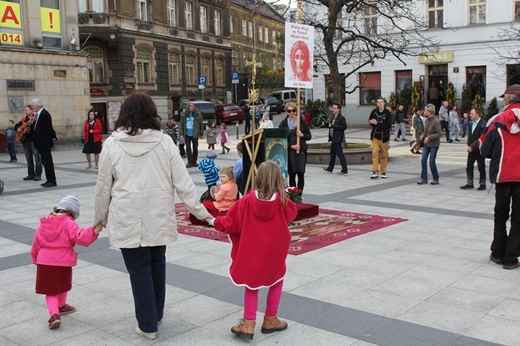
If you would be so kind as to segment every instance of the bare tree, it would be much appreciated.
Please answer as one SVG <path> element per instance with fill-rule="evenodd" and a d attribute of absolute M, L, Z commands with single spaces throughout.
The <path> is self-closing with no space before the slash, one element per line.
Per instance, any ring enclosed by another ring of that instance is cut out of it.
<path fill-rule="evenodd" d="M 404 56 L 416 56 L 425 52 L 437 50 L 438 43 L 432 35 L 426 30 L 425 15 L 416 4 L 424 1 L 397 0 L 303 0 L 299 12 L 299 17 L 305 24 L 315 26 L 317 33 L 315 40 L 315 66 L 326 66 L 330 72 L 331 84 L 333 95 L 340 95 L 344 92 L 352 93 L 363 85 L 363 80 L 345 86 L 344 91 L 342 86 L 347 78 L 353 75 L 357 75 L 364 67 L 380 59 L 394 58 L 405 66 Z M 340 75 L 340 65 L 348 65 L 344 76 Z"/>
<path fill-rule="evenodd" d="M 506 78 L 508 78 L 511 85 L 520 79 L 520 51 L 518 47 L 518 40 L 520 37 L 520 25 L 517 23 L 511 23 L 509 26 L 501 29 L 498 36 L 495 38 L 498 43 L 491 45 L 487 45 L 497 54 L 490 57 L 490 60 L 496 64 L 505 68 L 507 72 Z M 492 72 L 496 78 L 503 79 L 504 77 L 499 68 L 496 71 Z"/>

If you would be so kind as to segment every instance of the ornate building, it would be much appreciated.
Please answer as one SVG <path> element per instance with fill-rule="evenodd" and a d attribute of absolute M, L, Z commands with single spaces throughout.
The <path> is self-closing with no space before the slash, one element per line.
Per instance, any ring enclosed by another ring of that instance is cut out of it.
<path fill-rule="evenodd" d="M 89 103 L 89 85 L 85 54 L 78 51 L 77 1 L 44 0 L 36 1 L 10 0 L 0 2 L 0 124 L 6 125 L 8 120 L 19 121 L 23 115 L 24 106 L 30 104 L 32 99 L 37 98 L 42 100 L 45 108 L 52 114 L 54 127 L 60 143 L 80 138 Z"/>
<path fill-rule="evenodd" d="M 126 94 L 136 90 L 146 91 L 151 94 L 158 107 L 160 116 L 164 119 L 177 111 L 184 100 L 206 99 L 212 101 L 226 99 L 231 88 L 231 52 L 229 36 L 229 7 L 226 0 L 195 0 L 191 1 L 169 0 L 79 0 L 79 14 L 78 18 L 82 50 L 88 53 L 87 62 L 89 70 L 91 102 L 93 106 L 103 114 L 106 128 L 111 131 L 120 105 Z"/>
<path fill-rule="evenodd" d="M 246 0 L 230 0 L 230 36 L 232 52 L 232 70 L 239 73 L 239 81 L 237 89 L 237 99 L 247 98 L 247 92 L 250 82 L 251 68 L 248 64 L 251 60 L 253 52 L 256 52 L 256 60 L 262 64 L 257 77 L 259 83 L 261 96 L 268 93 L 269 86 L 275 89 L 283 87 L 284 47 L 284 31 L 285 19 L 269 4 L 262 1 L 254 2 Z"/>

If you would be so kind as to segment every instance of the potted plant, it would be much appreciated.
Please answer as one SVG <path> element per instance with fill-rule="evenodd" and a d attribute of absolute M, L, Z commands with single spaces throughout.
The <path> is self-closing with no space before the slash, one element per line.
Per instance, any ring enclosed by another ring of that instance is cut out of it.
<path fill-rule="evenodd" d="M 446 91 L 446 102 L 447 100 L 450 106 L 454 106 L 456 101 L 456 95 L 457 93 L 453 84 L 454 83 L 449 82 Z"/>
<path fill-rule="evenodd" d="M 413 107 L 418 107 L 420 104 L 421 98 L 421 94 L 418 87 L 417 86 L 413 86 L 411 91 L 410 100 Z"/>
<path fill-rule="evenodd" d="M 497 101 L 497 99 L 495 96 L 490 102 L 488 107 L 486 117 L 485 115 L 484 120 L 488 120 L 499 112 Z"/>
<path fill-rule="evenodd" d="M 396 100 L 395 93 L 393 92 L 391 92 L 388 100 L 387 105 L 391 106 L 392 111 L 395 111 L 396 109 Z"/>
<path fill-rule="evenodd" d="M 463 113 L 469 113 L 472 107 L 472 102 L 471 95 L 472 93 L 471 88 L 467 87 L 464 83 L 463 87 L 462 96 L 461 94 L 462 100 L 461 109 Z"/>

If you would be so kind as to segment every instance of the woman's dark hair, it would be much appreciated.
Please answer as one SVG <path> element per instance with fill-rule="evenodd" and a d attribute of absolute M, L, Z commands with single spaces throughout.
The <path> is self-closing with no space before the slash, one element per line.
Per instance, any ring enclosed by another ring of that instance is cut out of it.
<path fill-rule="evenodd" d="M 147 94 L 143 92 L 136 92 L 131 94 L 126 98 L 121 107 L 119 116 L 115 123 L 115 129 L 123 128 L 131 137 L 139 133 L 144 129 L 150 129 L 161 130 L 160 123 L 158 120 L 157 108 L 151 97 Z"/>
<path fill-rule="evenodd" d="M 89 117 L 89 115 L 92 111 L 94 114 L 94 119 L 97 119 L 98 118 L 95 110 L 93 109 L 92 109 L 88 111 L 87 114 L 87 120 L 91 119 Z"/>

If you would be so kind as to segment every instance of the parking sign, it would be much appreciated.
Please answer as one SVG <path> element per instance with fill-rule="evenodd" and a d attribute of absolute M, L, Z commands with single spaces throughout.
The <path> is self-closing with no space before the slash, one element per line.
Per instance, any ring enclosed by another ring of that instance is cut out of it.
<path fill-rule="evenodd" d="M 239 73 L 237 72 L 232 72 L 232 84 L 238 84 L 239 82 Z"/>
<path fill-rule="evenodd" d="M 201 85 L 206 85 L 206 76 L 199 76 L 198 79 L 198 84 Z"/>

